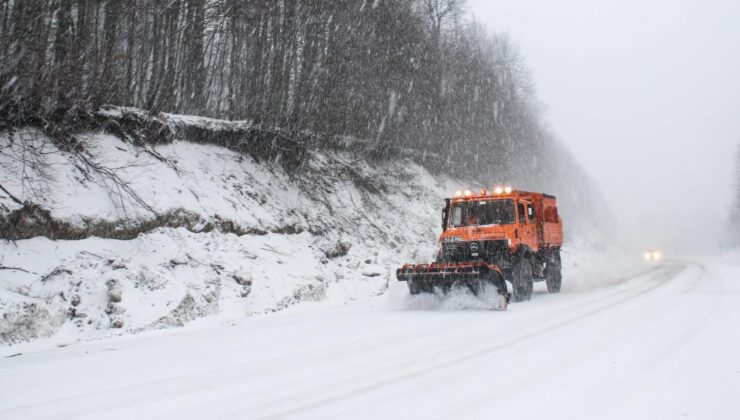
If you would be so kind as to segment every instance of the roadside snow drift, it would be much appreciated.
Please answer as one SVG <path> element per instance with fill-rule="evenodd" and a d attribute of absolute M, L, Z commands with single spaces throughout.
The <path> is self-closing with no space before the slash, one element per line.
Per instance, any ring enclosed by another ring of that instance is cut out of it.
<path fill-rule="evenodd" d="M 81 240 L 52 240 L 42 237 L 0 243 L 0 344 L 12 344 L 57 333 L 65 339 L 181 325 L 198 317 L 218 314 L 228 318 L 276 311 L 303 301 L 322 300 L 345 302 L 382 294 L 400 262 L 429 260 L 433 255 L 442 198 L 461 186 L 450 179 L 435 177 L 419 166 L 404 160 L 372 164 L 349 153 L 313 154 L 305 169 L 290 175 L 274 161 L 259 161 L 222 147 L 178 141 L 160 146 L 135 146 L 105 133 L 82 136 L 90 161 L 83 165 L 73 154 L 59 150 L 39 132 L 28 129 L 0 138 L 0 184 L 13 196 L 0 192 L 0 215 L 32 231 L 36 223 L 50 236 L 77 235 Z"/>

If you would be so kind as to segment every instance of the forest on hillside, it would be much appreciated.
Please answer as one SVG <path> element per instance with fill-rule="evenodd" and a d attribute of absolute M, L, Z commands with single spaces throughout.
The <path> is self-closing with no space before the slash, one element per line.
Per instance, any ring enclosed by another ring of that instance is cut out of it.
<path fill-rule="evenodd" d="M 142 108 L 154 117 L 161 112 L 196 115 L 232 120 L 246 120 L 264 129 L 362 141 L 380 157 L 395 156 L 401 150 L 412 151 L 423 164 L 452 174 L 494 182 L 509 181 L 561 193 L 567 187 L 575 196 L 591 189 L 580 167 L 547 129 L 528 69 L 517 47 L 504 36 L 492 34 L 471 19 L 462 0 L 111 0 L 0 0 L 0 121 L 2 126 L 43 125 L 48 121 L 71 119 L 81 111 L 94 111 L 107 104 Z"/>

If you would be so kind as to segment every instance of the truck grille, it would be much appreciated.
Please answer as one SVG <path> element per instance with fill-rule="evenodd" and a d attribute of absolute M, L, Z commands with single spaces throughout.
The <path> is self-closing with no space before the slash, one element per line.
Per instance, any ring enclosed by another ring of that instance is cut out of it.
<path fill-rule="evenodd" d="M 439 262 L 458 262 L 478 260 L 489 261 L 493 261 L 498 259 L 502 253 L 508 252 L 508 242 L 505 238 L 498 240 L 469 241 L 463 242 L 443 242 L 437 260 Z M 477 253 L 477 256 L 473 255 Z"/>

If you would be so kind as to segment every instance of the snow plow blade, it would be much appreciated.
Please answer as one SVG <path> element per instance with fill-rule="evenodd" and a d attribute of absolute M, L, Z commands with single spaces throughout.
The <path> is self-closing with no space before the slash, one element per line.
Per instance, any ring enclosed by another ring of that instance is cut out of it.
<path fill-rule="evenodd" d="M 475 262 L 443 263 L 417 264 L 407 264 L 397 270 L 396 274 L 398 280 L 407 282 L 411 294 L 426 293 L 434 293 L 436 289 L 446 293 L 451 290 L 453 286 L 460 285 L 466 286 L 477 296 L 485 292 L 486 286 L 493 286 L 505 300 L 504 310 L 510 299 L 510 295 L 507 291 L 502 270 L 497 266 L 480 261 Z"/>

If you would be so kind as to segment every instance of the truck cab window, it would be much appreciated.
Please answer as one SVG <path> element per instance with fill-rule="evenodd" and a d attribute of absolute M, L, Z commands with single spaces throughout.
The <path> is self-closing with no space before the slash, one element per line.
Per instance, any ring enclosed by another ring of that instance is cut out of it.
<path fill-rule="evenodd" d="M 528 218 L 530 222 L 534 221 L 535 217 L 534 208 L 531 204 L 527 206 L 527 210 Z"/>
<path fill-rule="evenodd" d="M 451 227 L 476 226 L 481 226 L 507 224 L 511 224 L 515 222 L 515 206 L 513 200 L 505 199 L 499 200 L 489 200 L 460 202 L 453 205 Z"/>
<path fill-rule="evenodd" d="M 462 207 L 458 206 L 453 207 L 452 220 L 452 226 L 456 227 L 461 225 L 462 223 Z"/>
<path fill-rule="evenodd" d="M 523 204 L 521 203 L 518 204 L 518 209 L 519 223 L 521 224 L 525 224 L 525 209 Z"/>

